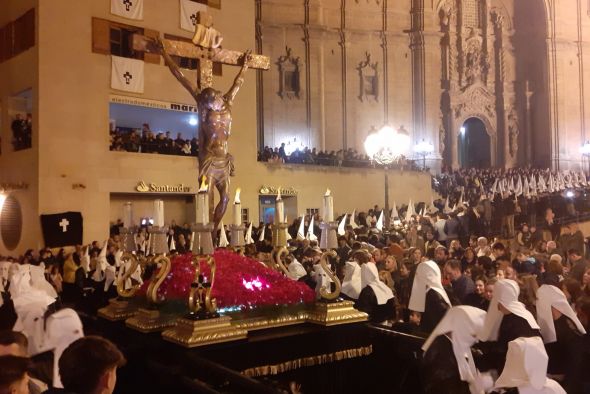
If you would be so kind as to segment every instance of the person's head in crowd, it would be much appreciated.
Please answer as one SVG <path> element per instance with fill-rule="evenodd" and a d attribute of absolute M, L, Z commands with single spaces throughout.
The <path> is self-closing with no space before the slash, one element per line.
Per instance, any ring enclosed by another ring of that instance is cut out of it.
<path fill-rule="evenodd" d="M 433 241 L 434 239 L 434 235 L 433 231 L 429 230 L 427 231 L 426 232 L 426 241 L 429 242 Z"/>
<path fill-rule="evenodd" d="M 518 281 L 520 288 L 519 301 L 523 303 L 529 310 L 534 310 L 537 298 L 538 285 L 535 275 L 526 274 L 518 277 Z"/>
<path fill-rule="evenodd" d="M 495 270 L 494 268 L 494 264 L 490 257 L 486 256 L 479 256 L 478 258 L 477 256 L 477 261 L 476 265 L 482 269 L 486 274 L 488 277 L 492 276 Z"/>
<path fill-rule="evenodd" d="M 7 330 L 2 330 L 0 333 L 0 356 L 11 355 L 21 357 L 28 357 L 28 339 L 23 333 L 15 331 Z"/>
<path fill-rule="evenodd" d="M 460 261 L 452 259 L 446 262 L 444 269 L 444 274 L 447 280 L 451 281 L 451 282 L 455 281 L 461 277 L 462 275 L 461 269 L 461 265 Z"/>
<path fill-rule="evenodd" d="M 381 249 L 377 248 L 375 248 L 371 253 L 376 264 L 380 264 L 383 263 L 385 256 L 385 255 Z"/>
<path fill-rule="evenodd" d="M 467 277 L 472 278 L 472 267 L 470 266 L 466 266 L 464 270 L 463 275 Z"/>
<path fill-rule="evenodd" d="M 29 380 L 28 371 L 30 368 L 30 361 L 28 358 L 11 355 L 7 355 L 3 356 L 0 356 L 0 394 L 29 394 Z"/>
<path fill-rule="evenodd" d="M 546 245 L 546 250 L 548 254 L 552 255 L 557 248 L 557 245 L 555 241 L 548 241 Z"/>
<path fill-rule="evenodd" d="M 469 247 L 465 249 L 464 254 L 465 260 L 469 263 L 475 263 L 476 257 L 474 250 L 470 247 Z"/>
<path fill-rule="evenodd" d="M 576 300 L 575 307 L 578 318 L 586 330 L 590 330 L 590 295 L 584 295 Z"/>
<path fill-rule="evenodd" d="M 339 236 L 338 239 L 338 244 L 339 248 L 344 248 L 347 244 L 347 240 L 345 236 Z"/>
<path fill-rule="evenodd" d="M 385 259 L 384 267 L 386 271 L 391 273 L 397 271 L 398 269 L 397 261 L 394 255 L 388 255 Z"/>
<path fill-rule="evenodd" d="M 390 272 L 385 270 L 381 270 L 378 272 L 379 276 L 379 280 L 387 285 L 390 289 L 394 290 L 394 282 L 393 280 Z"/>
<path fill-rule="evenodd" d="M 493 297 L 494 287 L 497 282 L 497 278 L 490 278 L 486 283 L 485 285 L 484 298 L 489 301 L 491 301 L 492 297 Z"/>
<path fill-rule="evenodd" d="M 356 261 L 359 265 L 366 264 L 370 262 L 372 257 L 365 249 L 360 249 L 352 253 L 351 257 L 353 261 Z"/>
<path fill-rule="evenodd" d="M 475 293 L 480 296 L 484 297 L 486 282 L 487 282 L 485 277 L 483 276 L 479 276 L 474 280 L 475 286 Z"/>
<path fill-rule="evenodd" d="M 400 266 L 399 273 L 401 278 L 405 278 L 409 277 L 411 271 L 413 266 L 413 262 L 412 262 L 406 258 L 404 259 L 403 259 L 401 264 Z"/>
<path fill-rule="evenodd" d="M 486 237 L 479 237 L 477 240 L 477 247 L 480 248 L 484 248 L 488 246 L 488 241 Z"/>
<path fill-rule="evenodd" d="M 560 287 L 567 299 L 570 304 L 574 304 L 583 294 L 581 284 L 580 282 L 573 278 L 566 278 L 560 283 Z"/>
<path fill-rule="evenodd" d="M 117 368 L 121 367 L 126 364 L 126 359 L 116 346 L 111 342 L 106 339 L 96 336 L 89 336 L 78 339 L 67 347 L 59 359 L 59 371 L 63 385 L 65 390 L 80 394 L 103 393 L 109 394 L 113 393 L 116 383 Z"/>
<path fill-rule="evenodd" d="M 439 266 L 444 265 L 448 257 L 447 249 L 444 246 L 440 245 L 435 249 L 434 258 L 434 260 Z"/>
<path fill-rule="evenodd" d="M 478 244 L 478 237 L 475 235 L 471 235 L 469 239 L 468 246 L 473 249 L 477 248 Z"/>
<path fill-rule="evenodd" d="M 499 242 L 495 242 L 492 247 L 492 253 L 496 260 L 506 254 L 506 249 L 503 243 Z"/>
<path fill-rule="evenodd" d="M 581 254 L 578 250 L 574 249 L 569 249 L 567 253 L 569 262 L 574 263 L 582 259 L 582 255 Z"/>
<path fill-rule="evenodd" d="M 538 242 L 535 248 L 535 252 L 540 253 L 546 253 L 547 251 L 547 241 L 546 241 L 543 239 Z"/>
<path fill-rule="evenodd" d="M 413 248 L 410 258 L 414 261 L 415 264 L 419 264 L 422 260 L 422 250 L 419 248 Z"/>
<path fill-rule="evenodd" d="M 563 265 L 563 259 L 561 255 L 557 254 L 553 254 L 549 256 L 550 261 L 556 261 Z"/>

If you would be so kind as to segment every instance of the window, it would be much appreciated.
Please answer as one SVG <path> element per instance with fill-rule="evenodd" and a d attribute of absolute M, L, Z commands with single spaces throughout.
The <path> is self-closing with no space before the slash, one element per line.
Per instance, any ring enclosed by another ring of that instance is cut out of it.
<path fill-rule="evenodd" d="M 14 57 L 35 45 L 35 9 L 31 9 L 16 20 L 7 24 L 0 28 L 0 62 L 8 60 Z"/>
<path fill-rule="evenodd" d="M 247 208 L 242 208 L 242 213 L 241 211 L 242 219 L 242 223 L 248 223 L 249 221 L 249 209 Z"/>
<path fill-rule="evenodd" d="M 279 91 L 278 93 L 281 98 L 287 98 L 291 99 L 295 98 L 299 98 L 300 92 L 300 57 L 295 58 L 292 54 L 292 49 L 286 46 L 286 55 L 279 57 L 277 64 L 279 73 Z"/>
<path fill-rule="evenodd" d="M 99 18 L 92 18 L 92 51 L 95 53 L 118 56 L 143 60 L 146 62 L 160 64 L 160 55 L 142 52 L 133 50 L 132 38 L 133 34 L 142 34 L 148 37 L 158 37 L 159 33 L 157 31 L 119 23 Z"/>

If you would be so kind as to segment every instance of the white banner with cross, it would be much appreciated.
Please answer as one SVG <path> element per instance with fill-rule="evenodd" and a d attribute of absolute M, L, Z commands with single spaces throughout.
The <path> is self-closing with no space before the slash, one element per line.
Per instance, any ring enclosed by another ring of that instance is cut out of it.
<path fill-rule="evenodd" d="M 111 0 L 111 6 L 110 10 L 111 14 L 112 14 L 130 19 L 143 20 L 143 8 L 144 0 Z"/>
<path fill-rule="evenodd" d="M 144 89 L 144 62 L 140 60 L 121 57 L 116 56 L 112 56 L 111 85 L 112 89 L 136 93 L 143 93 Z"/>
<path fill-rule="evenodd" d="M 195 32 L 195 28 L 197 24 L 197 13 L 200 11 L 206 12 L 208 8 L 206 5 L 198 3 L 188 0 L 180 0 L 180 27 L 185 30 Z"/>

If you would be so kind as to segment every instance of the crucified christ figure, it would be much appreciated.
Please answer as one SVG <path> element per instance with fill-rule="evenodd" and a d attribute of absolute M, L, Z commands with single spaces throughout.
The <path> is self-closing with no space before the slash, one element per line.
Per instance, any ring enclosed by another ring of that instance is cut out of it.
<path fill-rule="evenodd" d="M 161 40 L 156 39 L 155 43 L 158 51 L 164 59 L 166 64 L 176 78 L 189 92 L 197 103 L 199 124 L 198 135 L 199 184 L 205 175 L 210 186 L 214 185 L 220 196 L 220 200 L 215 208 L 213 220 L 214 224 L 213 234 L 216 234 L 220 222 L 227 208 L 229 200 L 229 190 L 230 176 L 234 175 L 233 157 L 228 151 L 228 140 L 231 134 L 231 123 L 232 119 L 231 108 L 235 97 L 244 81 L 244 75 L 248 67 L 248 62 L 251 58 L 251 51 L 246 51 L 242 57 L 241 68 L 236 77 L 231 88 L 225 94 L 210 87 L 202 89 L 198 80 L 196 86 L 191 80 L 187 79 L 171 56 L 167 53 Z"/>

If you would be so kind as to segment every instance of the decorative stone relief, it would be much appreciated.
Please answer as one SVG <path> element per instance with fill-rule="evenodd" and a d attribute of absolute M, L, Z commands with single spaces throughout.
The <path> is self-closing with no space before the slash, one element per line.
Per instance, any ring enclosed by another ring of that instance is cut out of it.
<path fill-rule="evenodd" d="M 369 52 L 365 52 L 365 59 L 358 64 L 356 69 L 358 70 L 360 79 L 360 90 L 358 98 L 361 102 L 370 99 L 378 100 L 378 62 L 371 62 L 371 56 Z"/>
<path fill-rule="evenodd" d="M 507 124 L 509 140 L 509 147 L 510 153 L 512 157 L 516 157 L 518 150 L 518 138 L 520 130 L 519 127 L 518 115 L 515 107 L 513 105 L 509 111 L 507 117 Z"/>
<path fill-rule="evenodd" d="M 465 43 L 464 57 L 465 71 L 465 79 L 468 85 L 471 85 L 482 80 L 483 65 L 487 63 L 486 57 L 482 52 L 482 38 L 477 34 L 473 28 L 472 28 L 468 37 Z"/>
<path fill-rule="evenodd" d="M 454 115 L 457 120 L 463 120 L 469 117 L 477 114 L 489 120 L 491 124 L 495 124 L 496 117 L 495 102 L 495 96 L 488 91 L 483 84 L 479 83 L 468 88 L 464 93 L 453 98 L 452 101 L 456 103 L 453 108 L 454 110 Z M 487 131 L 492 132 L 492 130 Z"/>
<path fill-rule="evenodd" d="M 441 114 L 439 117 L 439 154 L 444 155 L 445 148 L 446 134 L 446 130 L 443 117 Z"/>
<path fill-rule="evenodd" d="M 295 58 L 292 54 L 292 49 L 286 46 L 286 55 L 279 57 L 277 63 L 279 74 L 279 90 L 278 95 L 283 99 L 287 98 L 289 99 L 300 98 L 300 57 Z"/>

